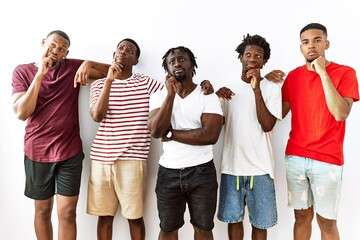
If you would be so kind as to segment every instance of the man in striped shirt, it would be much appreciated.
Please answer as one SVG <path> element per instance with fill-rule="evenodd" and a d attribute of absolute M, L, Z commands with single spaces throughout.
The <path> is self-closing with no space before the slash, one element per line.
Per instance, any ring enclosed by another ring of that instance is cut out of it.
<path fill-rule="evenodd" d="M 90 155 L 91 165 L 88 194 L 87 214 L 99 216 L 97 233 L 99 239 L 111 239 L 113 220 L 120 204 L 123 216 L 128 219 L 132 239 L 145 239 L 145 228 L 143 218 L 143 198 L 144 190 L 143 185 L 146 174 L 146 161 L 148 156 L 151 139 L 147 129 L 147 120 L 149 109 L 149 95 L 163 87 L 161 83 L 145 75 L 132 72 L 132 68 L 137 64 L 140 53 L 140 49 L 137 43 L 131 39 L 123 39 L 117 46 L 116 50 L 113 54 L 113 62 L 110 67 L 106 78 L 97 80 L 91 84 L 90 93 L 90 113 L 95 122 L 101 122 L 92 145 Z"/>
<path fill-rule="evenodd" d="M 99 216 L 97 233 L 99 239 L 111 239 L 112 233 L 113 220 L 119 206 L 121 207 L 123 216 L 128 219 L 132 239 L 145 239 L 145 228 L 143 218 L 143 212 L 144 182 L 146 178 L 146 161 L 148 157 L 151 138 L 147 126 L 147 120 L 149 112 L 149 103 L 150 95 L 156 91 L 163 88 L 163 84 L 144 74 L 133 73 L 132 69 L 138 62 L 140 54 L 140 48 L 134 40 L 126 38 L 120 41 L 113 55 L 113 62 L 110 67 L 106 78 L 97 80 L 92 83 L 90 90 L 90 113 L 93 119 L 100 124 L 91 148 L 91 165 L 88 194 L 87 214 Z M 202 89 L 213 91 L 211 84 L 207 83 Z"/>

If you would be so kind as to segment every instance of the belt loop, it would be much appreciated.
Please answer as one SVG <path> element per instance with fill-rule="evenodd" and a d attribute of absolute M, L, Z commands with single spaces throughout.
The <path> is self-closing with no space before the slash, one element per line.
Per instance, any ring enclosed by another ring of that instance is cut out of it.
<path fill-rule="evenodd" d="M 254 176 L 251 176 L 250 179 L 250 190 L 253 188 Z"/>

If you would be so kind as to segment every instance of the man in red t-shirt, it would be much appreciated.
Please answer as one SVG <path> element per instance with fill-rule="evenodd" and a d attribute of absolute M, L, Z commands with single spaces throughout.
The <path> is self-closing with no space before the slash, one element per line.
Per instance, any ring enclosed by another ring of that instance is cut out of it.
<path fill-rule="evenodd" d="M 345 131 L 345 120 L 349 116 L 353 102 L 358 101 L 359 97 L 358 83 L 355 70 L 350 67 L 328 61 L 325 57 L 325 52 L 329 47 L 326 27 L 317 23 L 310 23 L 300 31 L 301 51 L 305 59 L 305 64 L 289 72 L 282 87 L 283 117 L 291 110 L 291 127 L 290 136 L 286 148 L 286 164 L 288 191 L 288 205 L 294 209 L 295 216 L 294 233 L 294 239 L 311 239 L 311 224 L 314 214 L 314 205 L 316 210 L 316 215 L 322 238 L 327 239 L 339 239 L 339 235 L 336 221 L 341 188 L 343 164 L 344 165 L 343 146 Z"/>
<path fill-rule="evenodd" d="M 57 210 L 59 222 L 58 239 L 64 239 L 69 240 L 76 239 L 76 208 L 79 194 L 82 166 L 82 161 L 84 157 L 80 135 L 78 112 L 78 104 L 79 88 L 76 84 L 86 85 L 88 78 L 92 79 L 106 76 L 108 69 L 111 65 L 76 59 L 67 59 L 68 49 L 70 45 L 70 40 L 67 34 L 62 31 L 56 30 L 49 33 L 42 43 L 44 50 L 42 57 L 37 63 L 23 64 L 17 66 L 13 72 L 12 84 L 13 102 L 13 109 L 16 115 L 20 120 L 27 121 L 25 133 L 24 152 L 24 160 L 26 180 L 25 187 L 25 195 L 35 200 L 35 214 L 34 223 L 37 239 L 53 239 L 51 216 L 54 194 L 57 194 Z"/>

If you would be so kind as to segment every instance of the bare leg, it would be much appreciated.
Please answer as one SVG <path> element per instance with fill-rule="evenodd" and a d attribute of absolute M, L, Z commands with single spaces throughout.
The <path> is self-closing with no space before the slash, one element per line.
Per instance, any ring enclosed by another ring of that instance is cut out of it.
<path fill-rule="evenodd" d="M 265 229 L 260 229 L 253 226 L 252 227 L 252 240 L 266 240 L 267 238 L 267 230 Z"/>
<path fill-rule="evenodd" d="M 213 240 L 213 236 L 212 231 L 208 231 L 202 230 L 194 226 L 194 240 Z"/>
<path fill-rule="evenodd" d="M 339 233 L 337 228 L 337 224 L 336 220 L 332 220 L 324 218 L 317 214 L 317 216 L 316 214 L 318 224 L 321 232 L 321 239 L 324 240 L 339 240 L 340 238 Z"/>
<path fill-rule="evenodd" d="M 45 200 L 35 200 L 35 211 L 34 222 L 35 232 L 38 240 L 52 240 L 53 238 L 53 230 L 52 226 L 51 217 L 53 205 L 53 196 L 52 198 Z"/>
<path fill-rule="evenodd" d="M 97 234 L 98 240 L 110 240 L 112 239 L 113 227 L 113 222 L 114 216 L 100 216 L 98 217 Z"/>
<path fill-rule="evenodd" d="M 294 240 L 310 240 L 312 229 L 312 220 L 314 216 L 314 212 L 313 207 L 310 207 L 310 208 L 302 210 L 294 210 L 295 215 L 294 234 Z"/>
<path fill-rule="evenodd" d="M 229 240 L 241 240 L 245 237 L 244 236 L 243 222 L 238 222 L 240 223 L 229 223 L 228 226 L 228 234 Z"/>
<path fill-rule="evenodd" d="M 143 218 L 138 218 L 140 219 L 128 219 L 128 223 L 129 223 L 131 239 L 134 240 L 144 240 L 145 238 L 145 227 L 144 223 Z"/>
<path fill-rule="evenodd" d="M 78 196 L 69 197 L 60 195 L 57 195 L 57 209 L 59 224 L 58 235 L 58 239 L 61 240 L 75 240 L 77 235 L 76 214 L 76 209 L 78 200 Z"/>
<path fill-rule="evenodd" d="M 159 235 L 158 240 L 178 240 L 178 230 L 177 230 L 170 232 L 166 232 L 160 231 Z"/>

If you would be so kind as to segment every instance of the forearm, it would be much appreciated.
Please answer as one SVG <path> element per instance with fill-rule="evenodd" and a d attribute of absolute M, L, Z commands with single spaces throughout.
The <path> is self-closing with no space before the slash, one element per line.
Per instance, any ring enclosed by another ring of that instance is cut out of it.
<path fill-rule="evenodd" d="M 90 73 L 89 78 L 92 79 L 96 79 L 103 78 L 107 76 L 108 70 L 110 66 L 110 64 L 107 64 L 93 61 L 87 60 L 85 62 L 90 65 L 91 70 Z"/>
<path fill-rule="evenodd" d="M 342 121 L 346 119 L 349 115 L 351 110 L 352 104 L 352 100 L 347 101 L 344 97 L 341 96 L 337 90 L 336 90 L 327 73 L 323 73 L 325 74 L 320 75 L 322 82 L 323 87 L 326 101 L 328 108 L 330 112 L 334 117 L 337 121 Z"/>
<path fill-rule="evenodd" d="M 185 144 L 194 145 L 212 145 L 216 143 L 220 134 L 223 124 L 223 116 L 218 114 L 203 114 L 201 122 L 202 122 L 202 126 L 200 128 L 188 130 L 172 130 L 173 134 L 171 140 L 177 141 Z"/>
<path fill-rule="evenodd" d="M 94 121 L 99 122 L 101 122 L 104 118 L 106 115 L 108 109 L 109 103 L 110 93 L 112 82 L 111 80 L 106 79 L 104 83 L 104 86 L 101 91 L 99 97 L 96 101 L 94 105 L 92 107 L 90 111 L 90 113 Z"/>
<path fill-rule="evenodd" d="M 33 81 L 28 89 L 25 93 L 15 93 L 13 96 L 14 100 L 13 105 L 13 110 L 16 114 L 17 118 L 24 121 L 25 120 L 35 111 L 38 97 L 41 85 L 41 83 L 43 76 L 39 74 L 36 74 Z"/>
<path fill-rule="evenodd" d="M 171 140 L 172 140 L 186 144 L 191 145 L 212 145 L 216 143 L 218 139 L 219 135 L 218 133 L 217 135 L 217 131 L 212 131 L 209 129 L 201 128 L 197 128 L 199 129 L 185 130 L 172 130 L 173 134 Z"/>
<path fill-rule="evenodd" d="M 256 106 L 256 110 L 258 121 L 262 128 L 264 132 L 268 132 L 272 130 L 276 122 L 276 117 L 273 116 L 267 108 L 262 96 L 261 91 L 260 89 L 256 89 L 255 91 L 254 89 L 255 100 Z"/>
<path fill-rule="evenodd" d="M 168 95 L 167 95 L 161 107 L 158 109 L 153 110 L 149 115 L 148 124 L 148 128 L 150 132 L 151 135 L 155 138 L 159 138 L 163 136 L 170 127 L 171 125 L 171 118 L 173 106 L 174 96 Z"/>

